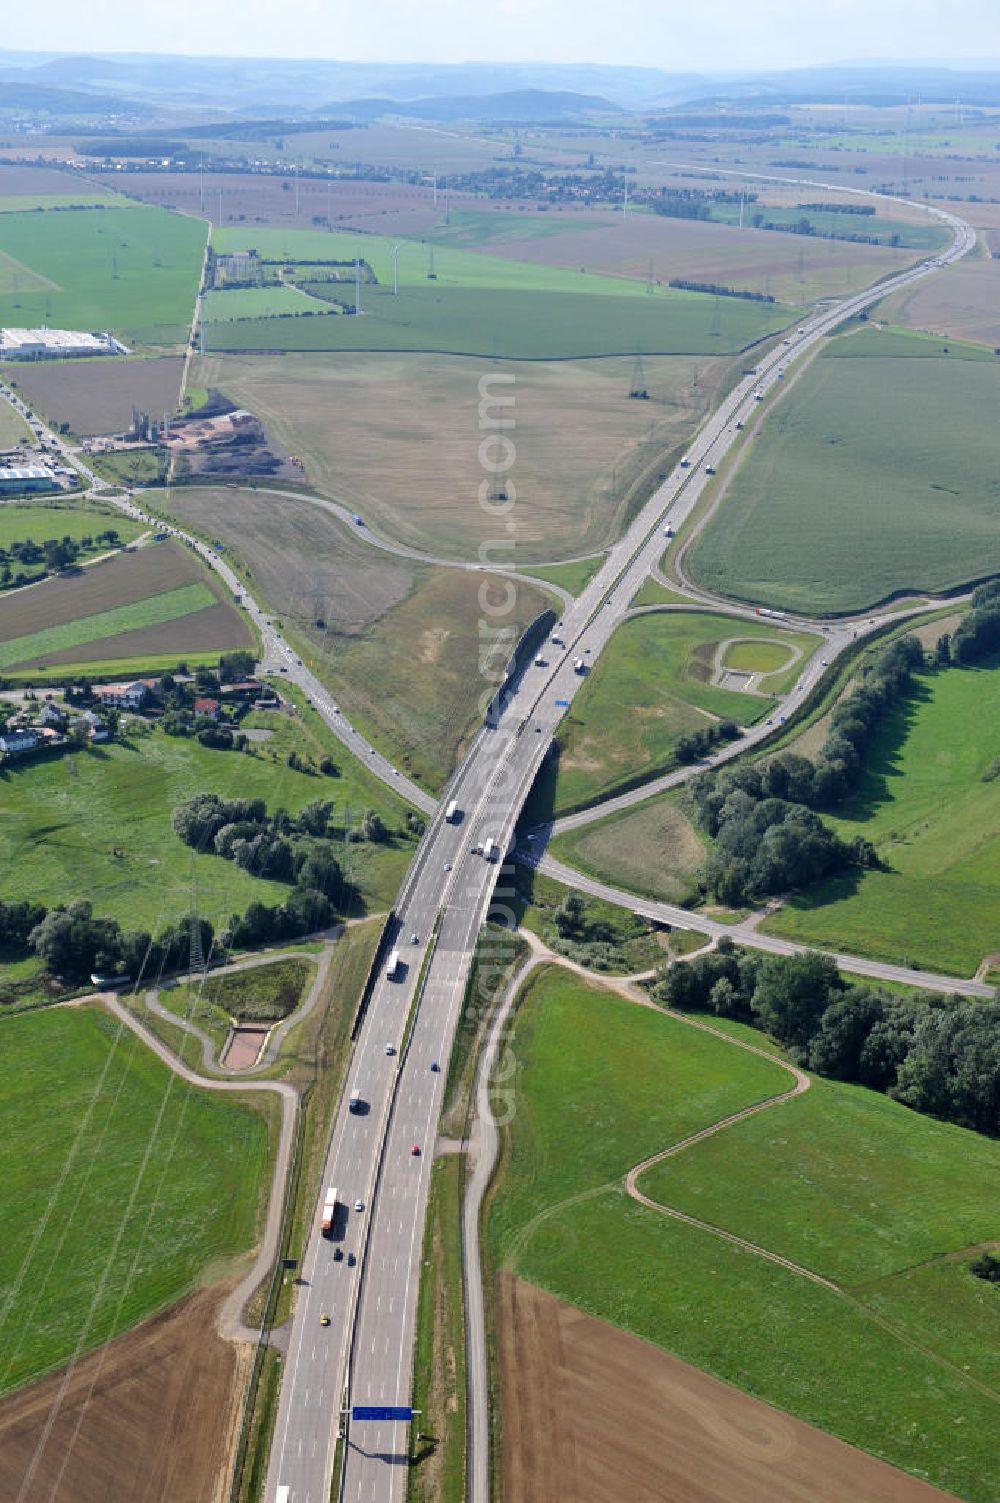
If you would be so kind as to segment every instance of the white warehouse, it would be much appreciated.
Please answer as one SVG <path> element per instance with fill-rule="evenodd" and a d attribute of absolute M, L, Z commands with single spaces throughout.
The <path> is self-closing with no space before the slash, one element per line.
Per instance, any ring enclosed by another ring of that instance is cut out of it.
<path fill-rule="evenodd" d="M 0 329 L 0 360 L 30 360 L 124 354 L 128 353 L 127 349 L 108 332 L 86 332 L 44 328 L 21 328 L 10 327 Z"/>

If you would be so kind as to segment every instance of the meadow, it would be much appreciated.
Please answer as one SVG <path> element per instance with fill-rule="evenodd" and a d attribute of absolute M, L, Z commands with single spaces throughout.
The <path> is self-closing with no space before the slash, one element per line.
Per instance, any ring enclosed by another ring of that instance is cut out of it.
<path fill-rule="evenodd" d="M 859 1299 L 842 1297 L 702 1230 L 659 1214 L 627 1198 L 620 1179 L 641 1158 L 753 1101 L 787 1090 L 792 1080 L 778 1065 L 551 969 L 527 983 L 509 1047 L 518 1063 L 518 1097 L 487 1230 L 494 1263 L 726 1380 L 974 1503 L 991 1503 L 999 1481 L 992 1438 L 995 1404 L 953 1362 L 946 1347 L 952 1338 L 961 1361 L 980 1360 L 970 1319 L 978 1297 L 943 1279 L 936 1287 L 955 1296 L 937 1309 L 938 1333 L 923 1351 L 906 1338 L 929 1318 L 927 1303 L 894 1301 L 888 1331 Z M 838 1100 L 826 1137 L 818 1120 L 798 1139 L 792 1114 L 807 1098 L 771 1109 L 676 1157 L 658 1174 L 681 1175 L 689 1153 L 715 1155 L 730 1195 L 718 1195 L 719 1219 L 749 1237 L 792 1226 L 785 1252 L 811 1236 L 804 1219 L 817 1213 L 832 1247 L 838 1241 L 838 1223 L 809 1183 L 810 1169 L 826 1169 L 832 1194 L 842 1193 L 857 1213 L 843 1225 L 844 1250 L 867 1232 L 872 1245 L 950 1250 L 983 1224 L 986 1212 L 974 1206 L 977 1167 L 983 1200 L 994 1147 L 952 1128 L 946 1133 L 879 1097 L 875 1108 L 901 1120 L 884 1134 Z M 933 1197 L 908 1226 L 902 1191 L 891 1183 L 901 1164 Z M 887 1210 L 855 1181 L 853 1151 L 862 1152 L 872 1186 L 890 1185 Z M 760 1156 L 773 1141 L 779 1193 L 760 1190 L 768 1175 Z M 758 1155 L 740 1149 L 740 1133 L 757 1133 Z M 968 1142 L 973 1147 L 953 1184 L 950 1173 Z M 701 1174 L 691 1194 L 716 1197 Z M 948 1212 L 966 1219 L 948 1241 Z M 919 1164 L 926 1128 L 929 1163 Z"/>
<path fill-rule="evenodd" d="M 999 535 L 996 507 L 1000 433 L 981 419 L 1000 399 L 1000 363 L 966 356 L 967 347 L 954 352 L 922 336 L 858 334 L 837 342 L 805 372 L 793 390 L 769 416 L 731 479 L 724 502 L 687 555 L 691 576 L 704 587 L 753 602 L 813 612 L 861 610 L 902 591 L 951 590 L 988 573 Z M 841 354 L 867 358 L 830 358 Z"/>
<path fill-rule="evenodd" d="M 144 530 L 143 526 L 117 513 L 70 502 L 25 502 L 3 504 L 0 508 L 0 549 L 10 549 L 11 545 L 30 540 L 42 545 L 47 540 L 70 538 L 78 544 L 80 563 L 107 551 L 107 542 L 96 542 L 96 534 L 112 527 L 124 543 L 128 543 Z M 26 575 L 29 582 L 42 576 L 47 571 L 44 562 L 32 564 L 11 560 L 12 573 Z M 91 538 L 89 546 L 82 546 L 82 538 Z"/>
<path fill-rule="evenodd" d="M 197 384 L 218 389 L 259 416 L 276 447 L 301 459 L 310 484 L 387 536 L 439 556 L 480 561 L 479 547 L 492 543 L 489 561 L 513 566 L 576 556 L 612 542 L 639 500 L 671 461 L 681 455 L 697 423 L 721 392 L 734 367 L 731 359 L 649 358 L 643 362 L 647 401 L 629 400 L 634 360 L 492 363 L 485 367 L 457 357 L 354 354 L 286 357 L 208 357 L 193 364 Z M 511 548 L 497 545 L 498 518 L 480 503 L 480 380 L 486 378 L 485 395 L 497 404 L 513 396 L 513 409 L 494 406 L 491 412 L 515 418 L 517 460 L 510 471 L 518 502 L 504 522 L 515 522 Z M 198 505 L 178 495 L 178 505 Z"/>
<path fill-rule="evenodd" d="M 624 222 L 620 214 L 603 214 L 584 221 L 545 214 L 511 213 L 476 216 L 481 222 L 476 242 L 492 254 L 578 270 L 585 267 L 589 274 L 628 278 L 643 286 L 651 273 L 656 285 L 680 278 L 771 296 L 792 306 L 826 296 L 844 296 L 914 261 L 913 251 L 739 228 L 730 223 L 675 219 L 650 213 L 637 213 Z M 459 212 L 455 228 L 434 233 L 463 244 L 465 213 Z"/>
<path fill-rule="evenodd" d="M 58 757 L 13 763 L 0 773 L 0 867 L 4 872 L 2 894 L 5 899 L 31 898 L 49 905 L 86 897 L 97 912 L 118 918 L 123 928 L 144 928 L 154 933 L 190 911 L 192 899 L 217 928 L 234 912 L 243 912 L 252 900 L 274 904 L 288 897 L 288 885 L 264 880 L 215 855 L 194 852 L 175 835 L 170 819 L 175 806 L 202 791 L 229 797 L 262 797 L 272 812 L 282 806 L 293 813 L 318 797 L 334 802 L 334 838 L 358 824 L 365 809 L 373 808 L 393 831 L 405 824 L 405 805 L 385 789 L 342 748 L 317 739 L 311 725 L 309 734 L 286 733 L 300 752 L 332 755 L 341 775 L 332 778 L 288 768 L 284 739 L 267 742 L 253 756 L 205 748 L 192 738 L 172 737 L 158 730 Z M 413 849 L 409 839 L 394 836 L 388 845 L 354 844 L 336 851 L 366 901 L 377 907 L 389 903 Z"/>
<path fill-rule="evenodd" d="M 686 812 L 683 790 L 674 790 L 555 837 L 551 844 L 552 855 L 592 876 L 635 893 L 670 903 L 687 904 L 696 896 L 696 875 L 706 856 L 706 842 Z"/>
<path fill-rule="evenodd" d="M 885 716 L 871 748 L 858 790 L 827 822 L 847 839 L 859 834 L 874 842 L 882 867 L 824 883 L 789 901 L 764 928 L 812 944 L 970 976 L 985 957 L 1000 950 L 1000 783 L 988 776 L 998 754 L 996 727 L 1000 720 L 1000 665 L 995 658 L 976 666 L 949 669 L 920 677 L 917 692 L 892 708 Z"/>
<path fill-rule="evenodd" d="M 638 615 L 621 624 L 592 670 L 558 733 L 559 758 L 548 778 L 556 777 L 550 808 L 559 814 L 583 807 L 628 785 L 657 775 L 674 765 L 676 744 L 683 735 L 714 726 L 721 717 L 747 726 L 773 710 L 777 701 L 768 695 L 722 689 L 710 683 L 718 646 L 734 636 L 781 649 L 785 658 L 793 647 L 808 655 L 815 649 L 815 638 L 705 612 L 667 612 Z M 802 661 L 797 659 L 793 668 L 762 680 L 763 687 L 780 693 L 801 670 Z"/>
<path fill-rule="evenodd" d="M 270 1157 L 266 1120 L 258 1111 L 235 1100 L 219 1098 L 181 1083 L 137 1039 L 97 1009 L 40 1012 L 3 1022 L 4 1080 L 0 1093 L 0 1122 L 7 1151 L 0 1201 L 5 1232 L 0 1255 L 0 1391 L 6 1391 L 104 1341 L 172 1303 L 206 1277 L 217 1278 L 253 1245 Z"/>
<path fill-rule="evenodd" d="M 238 288 L 208 291 L 204 300 L 204 317 L 207 324 L 234 320 L 267 318 L 286 313 L 296 314 L 306 310 L 325 311 L 322 303 L 291 285 L 279 284 L 258 288 Z M 212 332 L 206 332 L 206 340 L 212 341 Z"/>
<path fill-rule="evenodd" d="M 0 450 L 12 449 L 22 441 L 28 442 L 32 436 L 28 427 L 24 420 L 6 400 L 0 400 Z"/>
<path fill-rule="evenodd" d="M 0 216 L 0 324 L 35 326 L 44 324 L 85 330 L 108 329 L 145 343 L 158 343 L 157 326 L 170 326 L 171 338 L 176 327 L 188 327 L 193 312 L 206 236 L 204 225 L 150 206 L 131 206 L 84 209 L 70 213 L 11 213 Z"/>

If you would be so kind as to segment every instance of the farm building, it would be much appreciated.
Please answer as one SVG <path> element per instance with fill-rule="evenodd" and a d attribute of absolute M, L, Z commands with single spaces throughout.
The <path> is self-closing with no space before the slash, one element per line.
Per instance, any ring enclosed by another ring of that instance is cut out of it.
<path fill-rule="evenodd" d="M 52 470 L 43 464 L 0 466 L 0 495 L 19 495 L 58 488 L 58 483 Z"/>
<path fill-rule="evenodd" d="M 9 328 L 0 329 L 0 359 L 21 360 L 85 357 L 103 355 L 126 354 L 128 349 L 107 332 L 89 332 L 43 328 Z"/>

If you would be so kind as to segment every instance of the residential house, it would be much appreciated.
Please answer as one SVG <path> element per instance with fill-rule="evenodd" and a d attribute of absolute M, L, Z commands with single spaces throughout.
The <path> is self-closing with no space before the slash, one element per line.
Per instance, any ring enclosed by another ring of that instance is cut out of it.
<path fill-rule="evenodd" d="M 9 729 L 5 732 L 0 733 L 0 757 L 6 759 L 26 754 L 36 749 L 39 743 L 40 737 L 38 732 L 31 728 Z"/>
<path fill-rule="evenodd" d="M 218 699 L 209 697 L 198 697 L 194 699 L 193 708 L 195 715 L 201 717 L 207 717 L 217 722 L 222 718 L 222 707 Z"/>
<path fill-rule="evenodd" d="M 137 711 L 147 707 L 155 697 L 156 679 L 142 679 L 127 683 L 116 683 L 97 686 L 95 691 L 101 703 L 110 707 Z"/>

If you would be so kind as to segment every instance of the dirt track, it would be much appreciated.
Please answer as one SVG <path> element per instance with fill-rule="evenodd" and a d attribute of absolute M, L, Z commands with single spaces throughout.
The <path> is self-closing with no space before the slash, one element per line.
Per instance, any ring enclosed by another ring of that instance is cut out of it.
<path fill-rule="evenodd" d="M 215 1334 L 216 1312 L 229 1284 L 204 1290 L 77 1362 L 54 1425 L 27 1481 L 32 1458 L 63 1375 L 60 1370 L 0 1402 L 0 1499 L 20 1503 L 215 1503 L 225 1494 L 230 1451 L 244 1385 L 246 1354 Z M 96 1372 L 93 1394 L 86 1402 Z"/>
<path fill-rule="evenodd" d="M 507 1503 L 705 1503 L 947 1503 L 948 1495 L 706 1374 L 638 1338 L 583 1313 L 506 1273 L 498 1281 L 498 1328 L 501 1364 L 505 1493 Z"/>

